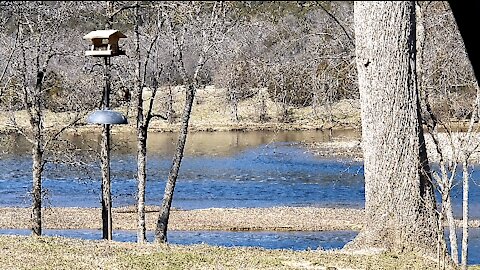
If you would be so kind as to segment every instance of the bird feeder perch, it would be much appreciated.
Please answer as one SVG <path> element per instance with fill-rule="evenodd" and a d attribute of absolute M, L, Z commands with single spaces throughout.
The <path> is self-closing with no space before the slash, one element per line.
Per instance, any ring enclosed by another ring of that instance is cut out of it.
<path fill-rule="evenodd" d="M 89 50 L 85 51 L 85 56 L 101 56 L 99 57 L 112 56 L 125 55 L 125 51 L 121 50 L 119 47 L 119 38 L 127 38 L 124 34 L 117 30 L 97 30 L 89 33 L 83 37 L 83 39 L 90 40 L 91 44 Z"/>

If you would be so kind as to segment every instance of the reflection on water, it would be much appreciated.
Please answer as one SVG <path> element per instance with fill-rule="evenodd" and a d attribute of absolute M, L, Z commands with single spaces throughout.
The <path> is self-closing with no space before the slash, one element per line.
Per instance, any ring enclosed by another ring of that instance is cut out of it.
<path fill-rule="evenodd" d="M 189 133 L 185 150 L 186 156 L 211 155 L 218 156 L 231 155 L 246 149 L 262 145 L 267 145 L 276 142 L 319 142 L 352 138 L 359 138 L 360 134 L 357 130 L 339 130 L 337 131 L 256 131 L 240 132 L 236 131 L 226 132 L 197 132 Z M 150 155 L 171 156 L 175 149 L 177 138 L 177 133 L 166 132 L 166 133 L 148 133 L 147 149 Z M 29 143 L 20 135 L 0 135 L 1 154 L 10 155 L 28 154 L 31 152 Z M 136 135 L 132 133 L 130 134 L 118 133 L 112 132 L 113 154 L 130 154 L 134 155 L 136 152 Z M 82 149 L 98 149 L 101 135 L 92 132 L 73 135 L 66 135 L 63 139 Z"/>

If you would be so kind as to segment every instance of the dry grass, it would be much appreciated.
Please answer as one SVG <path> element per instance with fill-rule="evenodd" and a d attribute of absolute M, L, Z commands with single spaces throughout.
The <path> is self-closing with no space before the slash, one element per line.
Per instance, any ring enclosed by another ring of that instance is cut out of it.
<path fill-rule="evenodd" d="M 361 255 L 336 251 L 305 251 L 267 250 L 259 248 L 235 248 L 213 247 L 205 245 L 194 245 L 188 246 L 157 244 L 143 244 L 81 240 L 51 237 L 0 236 L 0 264 L 3 269 L 436 269 L 433 261 L 410 254 L 383 254 Z"/>
<path fill-rule="evenodd" d="M 302 130 L 338 128 L 358 128 L 360 123 L 359 105 L 357 100 L 343 100 L 334 105 L 332 111 L 323 106 L 319 106 L 315 114 L 311 106 L 303 108 L 290 108 L 292 122 L 286 123 L 279 121 L 281 117 L 279 106 L 270 100 L 267 101 L 267 113 L 269 121 L 264 123 L 259 122 L 258 106 L 260 97 L 257 95 L 240 102 L 238 107 L 240 122 L 232 121 L 231 108 L 226 99 L 225 89 L 219 89 L 212 87 L 198 89 L 192 112 L 190 126 L 191 131 L 267 130 Z M 45 128 L 58 128 L 69 122 L 73 114 L 67 113 L 53 113 L 46 110 Z M 179 123 L 169 124 L 164 120 L 154 119 L 149 127 L 151 132 L 165 132 L 178 131 Z M 114 132 L 129 132 L 135 130 L 135 122 L 133 108 L 129 111 L 126 107 L 114 108 L 128 116 L 129 124 L 122 126 L 114 126 Z M 178 119 L 183 110 L 184 92 L 181 87 L 175 87 L 173 91 L 174 95 L 174 110 Z M 0 115 L 0 133 L 15 130 L 10 126 L 12 114 L 2 111 Z M 155 109 L 157 113 L 164 114 L 166 106 L 165 90 L 157 95 Z M 26 111 L 18 111 L 13 114 L 18 125 L 24 127 L 28 127 L 28 119 Z M 99 127 L 85 124 L 85 120 L 81 120 L 75 130 L 77 132 L 90 131 Z M 146 106 L 149 101 L 148 91 L 144 97 Z"/>
<path fill-rule="evenodd" d="M 173 210 L 169 222 L 169 229 L 176 230 L 232 230 L 237 231 L 254 230 L 277 231 L 312 231 L 335 230 L 361 230 L 364 210 L 358 209 L 302 207 L 274 207 L 272 208 L 240 208 L 236 209 L 220 208 L 189 210 Z M 43 211 L 43 228 L 48 229 L 101 229 L 101 208 L 48 208 Z M 0 228 L 30 228 L 29 221 L 31 212 L 30 208 L 0 208 Z M 136 230 L 137 216 L 135 207 L 113 208 L 113 226 L 115 230 Z M 156 220 L 158 216 L 158 207 L 148 207 L 146 217 L 148 230 L 154 230 Z"/>
<path fill-rule="evenodd" d="M 363 156 L 361 145 L 361 141 L 352 139 L 348 141 L 338 141 L 316 142 L 308 144 L 307 143 L 307 147 L 316 155 L 324 157 L 333 158 L 348 158 L 357 161 L 361 161 Z"/>

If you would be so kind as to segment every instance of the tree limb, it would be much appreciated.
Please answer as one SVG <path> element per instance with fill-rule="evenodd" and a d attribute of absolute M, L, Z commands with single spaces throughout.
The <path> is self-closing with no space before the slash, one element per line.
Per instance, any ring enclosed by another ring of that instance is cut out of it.
<path fill-rule="evenodd" d="M 0 76 L 0 81 L 3 81 L 3 79 L 5 75 L 7 70 L 16 48 L 18 39 L 19 39 L 19 31 L 17 28 L 17 30 L 13 47 L 10 54 L 7 59 L 2 73 Z M 8 84 L 8 81 L 2 89 L 0 89 L 0 97 L 2 96 L 3 92 L 6 88 Z"/>
<path fill-rule="evenodd" d="M 77 113 L 76 117 L 69 123 L 65 125 L 56 132 L 46 140 L 42 148 L 45 150 L 46 149 L 48 149 L 49 144 L 53 141 L 58 139 L 59 136 L 67 129 L 75 125 L 83 116 L 83 114 Z"/>
<path fill-rule="evenodd" d="M 353 40 L 346 29 L 335 16 L 326 9 L 321 3 L 321 1 L 317 1 L 317 5 L 329 15 L 340 27 L 343 31 L 344 33 L 347 37 L 350 42 L 351 45 L 354 45 L 354 41 Z"/>

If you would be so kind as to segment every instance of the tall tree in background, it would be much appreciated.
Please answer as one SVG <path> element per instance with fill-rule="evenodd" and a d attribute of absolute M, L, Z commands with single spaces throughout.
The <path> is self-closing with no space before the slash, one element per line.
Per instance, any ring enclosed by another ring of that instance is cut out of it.
<path fill-rule="evenodd" d="M 423 132 L 421 125 L 419 100 L 416 77 L 415 54 L 416 43 L 415 34 L 415 6 L 413 1 L 391 2 L 376 2 L 358 1 L 354 7 L 354 18 L 356 42 L 356 56 L 361 107 L 362 125 L 362 144 L 364 155 L 365 181 L 365 206 L 367 222 L 361 232 L 348 247 L 360 249 L 365 247 L 399 251 L 418 249 L 430 255 L 435 255 L 438 235 L 436 206 L 433 187 L 430 181 L 429 168 Z"/>

